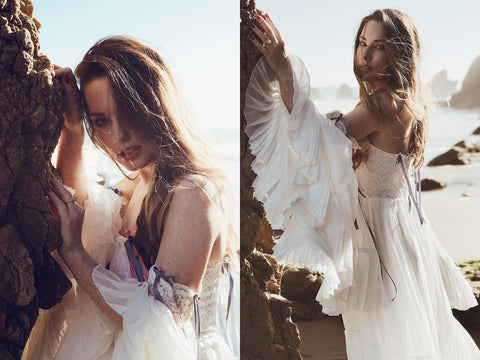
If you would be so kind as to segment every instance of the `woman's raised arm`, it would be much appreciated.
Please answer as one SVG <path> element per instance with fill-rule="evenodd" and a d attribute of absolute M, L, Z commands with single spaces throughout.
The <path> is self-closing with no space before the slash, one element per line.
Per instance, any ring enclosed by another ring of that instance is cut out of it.
<path fill-rule="evenodd" d="M 84 141 L 83 114 L 80 99 L 80 92 L 77 86 L 75 78 L 70 68 L 65 68 L 55 67 L 55 76 L 61 79 L 64 85 L 65 90 L 64 111 L 65 122 L 61 134 L 58 147 L 57 168 L 63 179 L 63 183 L 69 187 L 73 188 L 78 199 L 78 203 L 82 206 L 87 197 L 87 185 L 84 170 L 82 152 Z"/>
<path fill-rule="evenodd" d="M 256 19 L 261 28 L 257 27 L 255 24 L 251 23 L 251 26 L 257 37 L 251 36 L 251 41 L 264 57 L 278 80 L 282 99 L 286 106 L 289 112 L 291 112 L 293 105 L 293 74 L 291 65 L 286 52 L 285 44 L 281 36 L 279 31 L 269 16 L 266 13 L 265 16 L 256 15 Z"/>

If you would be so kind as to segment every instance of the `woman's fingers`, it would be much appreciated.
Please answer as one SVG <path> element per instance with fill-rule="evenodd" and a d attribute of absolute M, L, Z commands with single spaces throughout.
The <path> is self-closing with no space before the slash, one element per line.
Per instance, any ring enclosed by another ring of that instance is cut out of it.
<path fill-rule="evenodd" d="M 251 38 L 250 39 L 259 52 L 263 55 L 266 55 L 266 50 L 262 43 L 260 43 L 253 35 L 249 37 Z"/>
<path fill-rule="evenodd" d="M 59 66 L 54 64 L 55 77 L 62 77 L 72 72 L 73 71 L 69 68 L 63 68 Z"/>
<path fill-rule="evenodd" d="M 268 37 L 268 35 L 260 30 L 259 28 L 252 23 L 250 23 L 250 26 L 254 32 L 258 37 L 264 44 L 269 43 L 271 44 L 272 43 L 272 39 Z"/>
<path fill-rule="evenodd" d="M 68 189 L 67 189 L 61 184 L 52 176 L 50 179 L 49 183 L 49 187 L 50 189 L 64 205 L 68 204 L 74 200 L 74 197 Z"/>
<path fill-rule="evenodd" d="M 276 41 L 276 37 L 270 26 L 261 15 L 256 15 L 255 17 L 258 23 L 263 30 L 263 32 L 259 30 L 263 35 L 265 37 L 268 39 L 271 39 L 272 42 Z"/>
<path fill-rule="evenodd" d="M 278 42 L 280 42 L 283 40 L 279 31 L 268 14 L 265 14 L 265 21 L 268 25 Z"/>
<path fill-rule="evenodd" d="M 51 187 L 50 186 L 47 190 L 47 194 L 51 202 L 54 206 L 60 218 L 66 214 L 68 210 L 65 204 L 59 196 L 53 191 Z"/>

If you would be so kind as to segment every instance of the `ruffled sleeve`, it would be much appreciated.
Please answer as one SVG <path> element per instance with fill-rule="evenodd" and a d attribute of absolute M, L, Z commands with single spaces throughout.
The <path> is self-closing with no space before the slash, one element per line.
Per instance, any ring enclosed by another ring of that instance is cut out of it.
<path fill-rule="evenodd" d="M 153 284 L 150 280 L 156 277 L 152 267 L 150 271 L 150 278 L 149 282 L 139 282 L 135 279 L 122 280 L 115 274 L 99 265 L 95 267 L 92 276 L 95 284 L 109 306 L 123 317 L 123 329 L 116 340 L 112 359 L 116 360 L 147 359 L 156 359 L 160 358 L 171 359 L 194 359 L 196 354 L 195 335 L 192 327 L 187 320 L 180 324 L 176 322 L 168 305 L 161 301 L 156 300 L 149 290 L 153 286 L 161 287 L 166 284 L 160 283 Z M 165 302 L 171 301 L 175 302 L 173 297 L 169 299 L 165 298 Z M 169 293 L 166 290 L 163 294 Z"/>
<path fill-rule="evenodd" d="M 274 247 L 274 256 L 278 261 L 307 267 L 324 273 L 324 280 L 316 299 L 323 305 L 323 312 L 333 315 L 341 313 L 345 306 L 364 310 L 387 305 L 392 299 L 381 278 L 381 269 L 378 256 L 362 256 L 368 260 L 359 263 L 360 250 L 376 253 L 371 240 L 366 235 L 362 217 L 359 212 L 357 179 L 352 164 L 352 142 L 334 123 L 318 112 L 309 96 L 309 76 L 301 60 L 293 55 L 288 55 L 292 65 L 294 90 L 292 110 L 290 114 L 281 99 L 278 82 L 263 57 L 253 71 L 246 94 L 245 114 L 247 123 L 245 131 L 249 137 L 251 151 L 256 157 L 251 166 L 257 176 L 253 184 L 255 197 L 263 203 L 267 218 L 273 229 L 283 229 L 283 234 Z M 366 273 L 375 268 L 378 276 L 355 284 L 354 272 Z"/>

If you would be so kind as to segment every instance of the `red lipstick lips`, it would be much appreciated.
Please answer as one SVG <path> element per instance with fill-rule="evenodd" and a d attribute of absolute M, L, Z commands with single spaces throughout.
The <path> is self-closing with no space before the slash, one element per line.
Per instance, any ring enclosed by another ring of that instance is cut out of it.
<path fill-rule="evenodd" d="M 132 161 L 136 159 L 140 154 L 140 150 L 141 146 L 131 146 L 133 147 L 129 147 L 124 151 L 119 153 L 119 156 L 124 159 L 128 161 Z"/>

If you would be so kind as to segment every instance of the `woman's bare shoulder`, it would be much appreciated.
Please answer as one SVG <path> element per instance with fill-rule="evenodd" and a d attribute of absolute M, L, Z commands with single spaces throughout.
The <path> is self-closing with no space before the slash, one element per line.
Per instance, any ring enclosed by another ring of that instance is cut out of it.
<path fill-rule="evenodd" d="M 378 131 L 381 127 L 381 122 L 364 103 L 359 103 L 354 109 L 345 115 L 343 117 L 341 121 L 345 126 L 349 135 L 354 137 L 358 142 L 366 138 L 370 135 Z"/>

